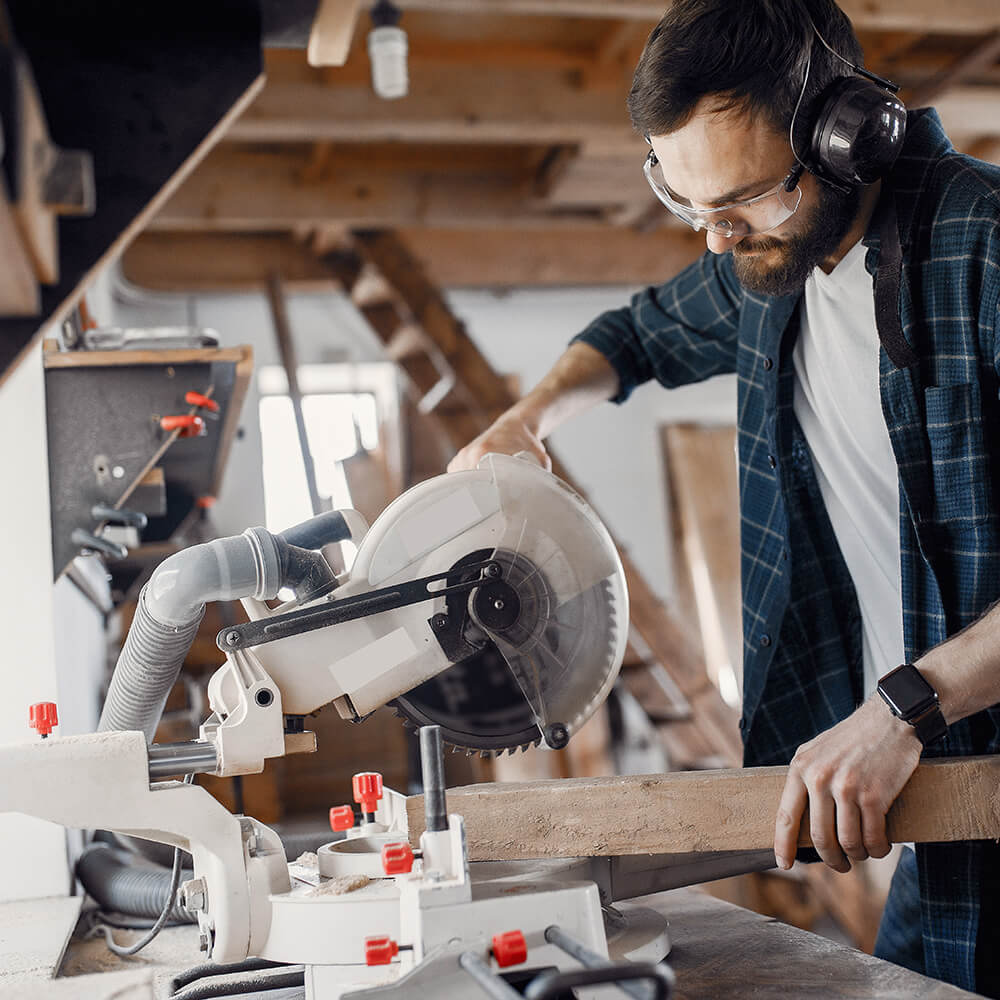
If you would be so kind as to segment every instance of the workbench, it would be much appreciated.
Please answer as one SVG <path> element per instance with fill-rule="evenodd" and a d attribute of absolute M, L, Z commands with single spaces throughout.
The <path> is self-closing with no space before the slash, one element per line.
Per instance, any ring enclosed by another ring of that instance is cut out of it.
<path fill-rule="evenodd" d="M 676 1000 L 707 1000 L 749 998 L 756 1000 L 869 1000 L 954 1000 L 979 996 L 913 973 L 863 953 L 691 889 L 678 889 L 619 905 L 623 910 L 636 906 L 652 907 L 667 917 L 672 948 L 669 961 L 677 976 Z M 75 1000 L 122 1000 L 160 1000 L 171 976 L 200 962 L 195 926 L 167 929 L 141 955 L 121 960 L 108 952 L 101 941 L 72 939 L 61 965 L 61 975 L 53 981 L 40 969 L 37 976 L 3 980 L 3 995 L 11 1000 L 54 1000 L 71 997 Z M 0 905 L 0 941 L 4 933 L 4 909 L 20 904 Z M 131 940 L 122 931 L 119 940 Z"/>

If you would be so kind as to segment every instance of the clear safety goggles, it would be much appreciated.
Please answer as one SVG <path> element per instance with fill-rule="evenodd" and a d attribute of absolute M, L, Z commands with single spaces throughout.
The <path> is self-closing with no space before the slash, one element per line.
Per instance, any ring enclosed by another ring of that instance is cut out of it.
<path fill-rule="evenodd" d="M 660 202 L 673 214 L 695 230 L 704 229 L 728 238 L 767 233 L 782 225 L 798 208 L 803 193 L 798 183 L 802 173 L 802 167 L 796 164 L 784 180 L 768 191 L 754 197 L 709 209 L 697 209 L 686 199 L 673 192 L 665 182 L 660 164 L 654 151 L 650 150 L 643 167 L 644 175 Z"/>

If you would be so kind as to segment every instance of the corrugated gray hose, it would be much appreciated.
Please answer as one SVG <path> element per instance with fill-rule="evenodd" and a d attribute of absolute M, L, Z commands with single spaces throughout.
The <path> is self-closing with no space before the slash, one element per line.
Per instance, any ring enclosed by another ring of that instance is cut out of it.
<path fill-rule="evenodd" d="M 275 597 L 283 584 L 290 584 L 302 600 L 336 585 L 332 571 L 320 554 L 305 548 L 351 537 L 350 526 L 340 512 L 328 512 L 276 536 L 262 528 L 252 528 L 237 536 L 213 540 L 178 552 L 160 565 L 140 594 L 134 618 L 114 672 L 98 727 L 99 731 L 140 730 L 150 744 L 168 696 L 179 675 L 209 601 L 232 600 L 250 596 L 263 600 Z M 170 883 L 170 871 L 138 870 L 139 883 L 163 903 Z M 118 838 L 134 850 L 161 864 L 174 853 L 158 844 L 134 838 Z M 101 879 L 112 870 L 107 863 L 91 868 L 89 884 L 80 876 L 88 892 L 100 901 Z M 141 915 L 123 899 L 115 910 L 134 915 Z"/>
<path fill-rule="evenodd" d="M 138 868 L 122 862 L 108 845 L 99 842 L 87 848 L 77 861 L 76 874 L 86 891 L 106 911 L 153 919 L 159 916 L 165 904 L 170 881 L 170 873 L 161 870 Z M 176 904 L 168 916 L 172 922 L 196 923 L 196 915 Z M 182 880 L 193 878 L 193 871 L 182 871 Z"/>
<path fill-rule="evenodd" d="M 167 698 L 179 675 L 185 658 L 192 644 L 205 611 L 204 604 L 194 619 L 185 625 L 171 626 L 160 623 L 148 611 L 146 600 L 147 585 L 140 593 L 134 618 L 116 666 L 99 722 L 98 731 L 142 730 L 145 734 L 147 743 L 151 743 Z"/>

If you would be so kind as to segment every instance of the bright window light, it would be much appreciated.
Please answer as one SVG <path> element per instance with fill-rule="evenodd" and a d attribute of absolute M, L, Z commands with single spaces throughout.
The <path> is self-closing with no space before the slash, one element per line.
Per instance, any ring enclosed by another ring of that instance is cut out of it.
<path fill-rule="evenodd" d="M 327 393 L 303 396 L 303 416 L 315 469 L 318 492 L 330 509 L 351 508 L 352 502 L 342 463 L 360 450 L 373 450 L 378 444 L 378 423 L 374 396 L 370 394 Z M 291 399 L 285 395 L 272 395 L 261 398 L 260 409 L 266 525 L 270 531 L 282 531 L 313 516 Z"/>

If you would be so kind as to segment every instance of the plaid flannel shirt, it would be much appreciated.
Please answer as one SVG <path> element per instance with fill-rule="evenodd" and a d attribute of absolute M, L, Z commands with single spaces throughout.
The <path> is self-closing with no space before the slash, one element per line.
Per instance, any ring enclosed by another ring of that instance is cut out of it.
<path fill-rule="evenodd" d="M 734 275 L 731 255 L 706 254 L 675 278 L 634 295 L 630 306 L 601 315 L 578 338 L 603 352 L 620 377 L 619 403 L 649 378 L 671 387 L 734 371 L 738 376 L 738 428 L 745 695 L 740 723 L 748 766 L 787 763 L 799 745 L 849 715 L 862 701 L 860 614 L 854 589 L 822 501 L 809 450 L 792 408 L 794 379 L 791 357 L 801 294 L 770 298 L 741 289 Z M 1000 435 L 984 431 L 1000 426 L 998 315 L 1000 292 L 1000 169 L 956 153 L 933 110 L 911 112 L 903 151 L 882 189 L 896 200 L 904 265 L 899 307 L 903 333 L 919 357 L 919 364 L 900 370 L 880 351 L 881 403 L 899 468 L 901 573 L 905 647 L 909 662 L 980 617 L 1000 594 Z M 984 886 L 1000 867 L 1000 850 L 992 841 L 918 846 L 927 974 L 975 990 L 977 936 L 1000 935 L 1000 912 L 995 916 Z M 925 756 L 1000 752 L 1000 707 L 952 725 L 944 742 Z M 865 236 L 867 270 L 876 274 L 880 241 L 874 227 Z"/>

